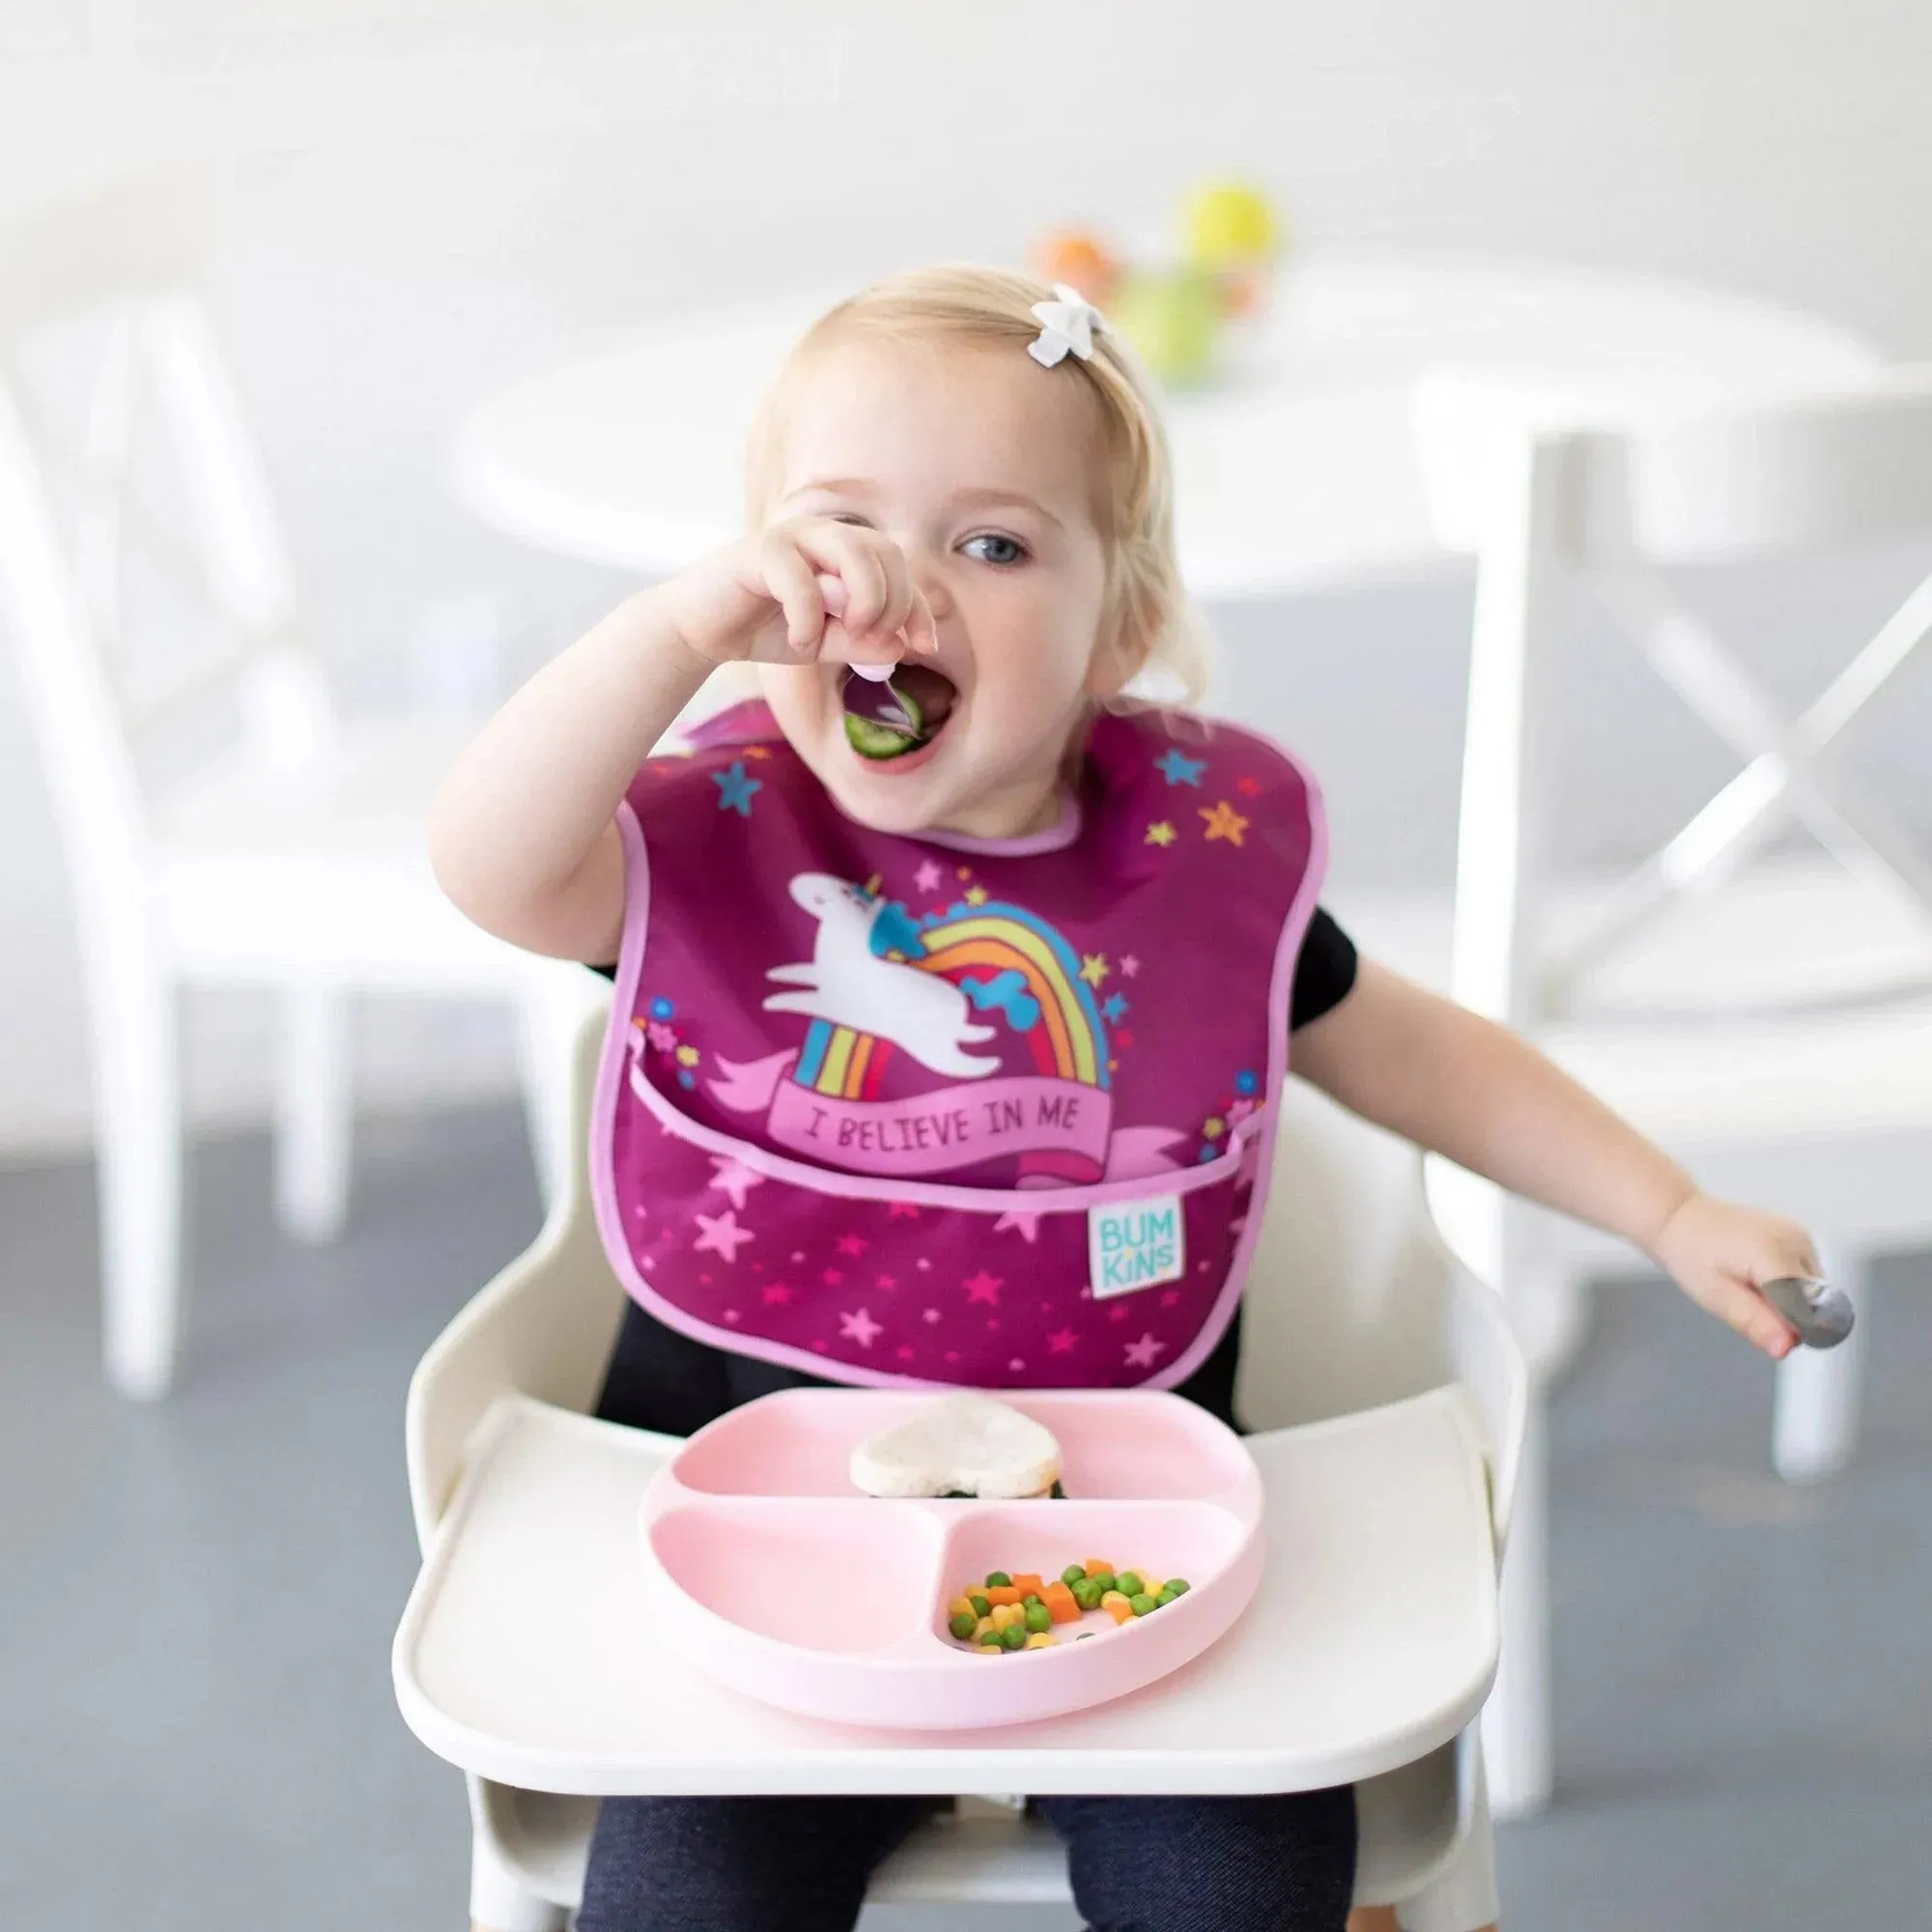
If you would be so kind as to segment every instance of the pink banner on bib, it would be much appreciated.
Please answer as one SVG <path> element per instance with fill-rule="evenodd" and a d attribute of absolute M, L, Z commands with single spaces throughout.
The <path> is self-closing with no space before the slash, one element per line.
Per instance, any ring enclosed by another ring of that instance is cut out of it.
<path fill-rule="evenodd" d="M 863 1172 L 904 1176 L 947 1171 L 1004 1156 L 1044 1151 L 1072 1156 L 1094 1179 L 1105 1170 L 1110 1136 L 1111 1099 L 1107 1093 L 1085 1084 L 1036 1076 L 990 1079 L 895 1101 L 856 1101 L 819 1094 L 790 1081 L 781 1082 L 773 1097 L 767 1126 L 774 1140 L 819 1161 Z"/>

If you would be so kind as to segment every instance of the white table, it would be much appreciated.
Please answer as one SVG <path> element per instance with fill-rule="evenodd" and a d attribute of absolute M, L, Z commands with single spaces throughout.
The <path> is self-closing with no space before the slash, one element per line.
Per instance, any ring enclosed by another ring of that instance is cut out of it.
<path fill-rule="evenodd" d="M 1220 600 L 1258 598 L 1426 567 L 1445 557 L 1417 464 L 1411 421 L 1418 381 L 1445 368 L 1500 375 L 1572 401 L 1579 413 L 1608 421 L 1701 402 L 1859 384 L 1878 363 L 1870 347 L 1828 325 L 1759 302 L 1690 288 L 1568 269 L 1313 254 L 1285 276 L 1269 326 L 1224 386 L 1169 399 L 1183 570 L 1196 595 Z M 740 527 L 742 446 L 757 397 L 787 346 L 831 296 L 681 320 L 484 399 L 460 428 L 453 471 L 459 497 L 487 523 L 543 548 L 656 577 L 674 571 Z"/>
<path fill-rule="evenodd" d="M 1479 1436 L 1463 1393 L 1453 1386 L 1333 1420 L 1248 1438 L 1266 1489 L 1267 1560 L 1256 1599 L 1231 1633 L 1190 1664 L 1127 1698 L 1052 1719 L 980 1732 L 921 1735 L 840 1727 L 774 1710 L 712 1682 L 653 1636 L 644 1605 L 638 1520 L 643 1489 L 673 1442 L 515 1397 L 501 1399 L 481 1426 L 458 1495 L 440 1526 L 396 1635 L 391 1662 L 401 1712 L 422 1743 L 461 1768 L 522 1790 L 587 1795 L 1013 1791 L 1047 1794 L 1127 1788 L 1179 1793 L 1282 1791 L 1358 1781 L 1411 1764 L 1457 1735 L 1479 1711 L 1496 1667 L 1498 1630 L 1487 1481 Z"/>

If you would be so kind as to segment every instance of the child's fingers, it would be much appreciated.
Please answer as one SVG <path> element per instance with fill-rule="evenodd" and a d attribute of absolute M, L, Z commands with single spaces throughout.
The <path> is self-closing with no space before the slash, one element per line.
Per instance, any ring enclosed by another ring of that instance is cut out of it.
<path fill-rule="evenodd" d="M 845 587 L 845 607 L 838 619 L 848 634 L 860 638 L 875 628 L 890 600 L 890 584 L 886 569 L 871 533 L 855 526 L 820 521 L 800 535 L 801 545 L 816 565 L 838 576 Z"/>
<path fill-rule="evenodd" d="M 1715 1275 L 1707 1280 L 1702 1301 L 1707 1310 L 1731 1326 L 1745 1338 L 1776 1359 L 1780 1359 L 1799 1344 L 1796 1333 L 1755 1289 L 1728 1276 Z"/>
<path fill-rule="evenodd" d="M 787 642 L 794 654 L 804 655 L 815 650 L 823 635 L 827 616 L 827 600 L 811 564 L 794 543 L 776 533 L 759 546 L 758 558 L 766 588 L 782 609 L 786 623 Z"/>

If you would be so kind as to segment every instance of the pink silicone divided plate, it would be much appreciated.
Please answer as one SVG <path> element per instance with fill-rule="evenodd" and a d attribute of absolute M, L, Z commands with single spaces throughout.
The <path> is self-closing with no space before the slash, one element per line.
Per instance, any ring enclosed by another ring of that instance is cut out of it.
<path fill-rule="evenodd" d="M 932 1404 L 931 1393 L 804 1389 L 767 1397 L 727 1413 L 690 1439 L 649 1486 L 641 1511 L 646 1580 L 659 1627 L 686 1655 L 725 1684 L 787 1710 L 833 1720 L 898 1729 L 959 1729 L 1024 1722 L 1102 1702 L 1145 1686 L 1196 1657 L 1230 1628 L 1251 1600 L 1262 1569 L 1262 1482 L 1239 1437 L 1190 1402 L 1160 1392 L 1002 1393 L 1001 1398 L 1053 1431 L 1062 1447 L 1065 1500 L 886 1500 L 862 1495 L 847 1475 L 852 1447 Z M 1056 1630 L 1057 1646 L 987 1659 L 960 1645 L 947 1633 L 947 1603 L 994 1569 L 1051 1577 L 1093 1557 L 1190 1582 L 1187 1595 L 1117 1628 L 1103 1611 Z"/>

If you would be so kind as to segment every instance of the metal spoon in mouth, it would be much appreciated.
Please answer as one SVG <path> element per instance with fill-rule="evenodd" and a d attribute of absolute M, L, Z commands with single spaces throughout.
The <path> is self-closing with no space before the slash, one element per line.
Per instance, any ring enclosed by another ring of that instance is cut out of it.
<path fill-rule="evenodd" d="M 1819 1277 L 1782 1277 L 1762 1284 L 1758 1292 L 1797 1331 L 1802 1344 L 1821 1350 L 1836 1347 L 1851 1334 L 1856 1317 L 1850 1298 Z"/>

